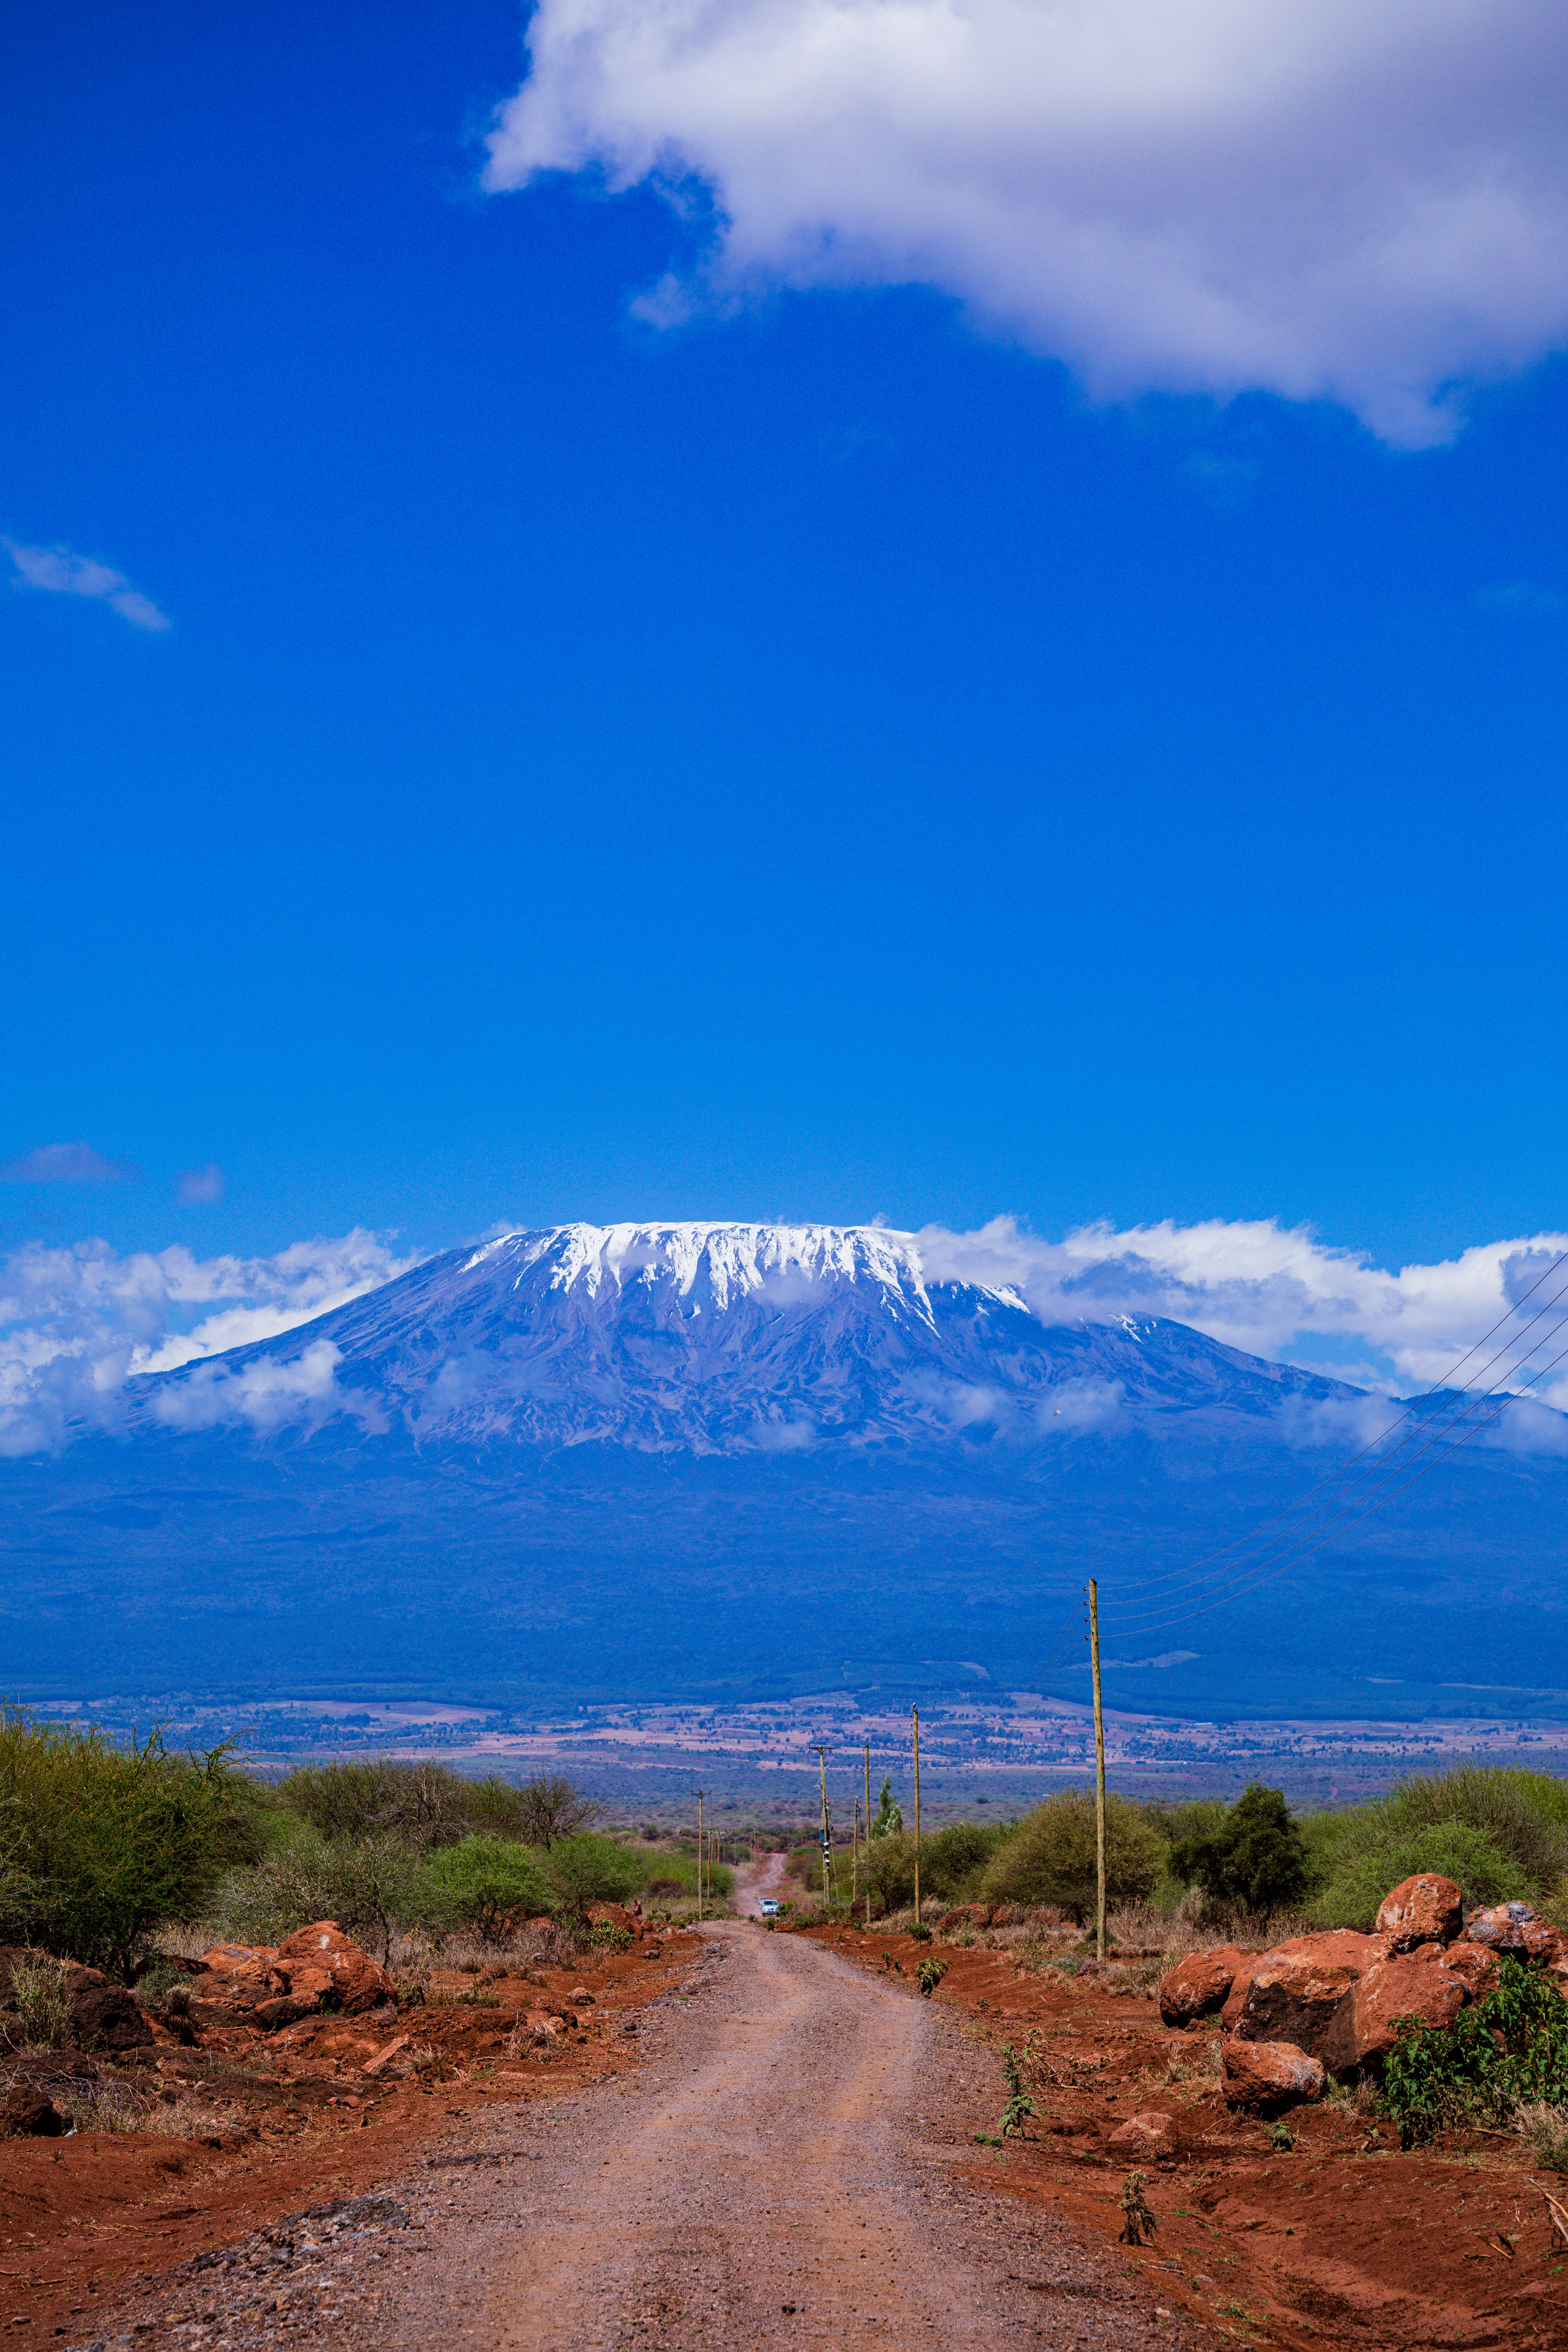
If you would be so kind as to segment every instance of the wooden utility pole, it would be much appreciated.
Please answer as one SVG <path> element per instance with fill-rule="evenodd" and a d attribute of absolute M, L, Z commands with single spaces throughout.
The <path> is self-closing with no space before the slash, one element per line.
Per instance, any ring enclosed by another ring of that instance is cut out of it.
<path fill-rule="evenodd" d="M 1096 1764 L 1097 1927 L 1097 1957 L 1102 1964 L 1106 1957 L 1106 1832 L 1105 1762 L 1096 1580 L 1089 1580 L 1088 1589 Z"/>
<path fill-rule="evenodd" d="M 868 1845 L 871 1816 L 870 1803 L 869 1744 L 868 1740 L 864 1746 L 867 1854 L 866 1924 L 868 1932 L 871 1923 L 871 1895 Z"/>
<path fill-rule="evenodd" d="M 697 1792 L 698 1798 L 698 1880 L 697 1885 L 698 1902 L 698 1918 L 700 1923 L 703 1916 L 703 1874 L 705 1846 L 703 1819 L 703 1793 L 700 1789 Z"/>
<path fill-rule="evenodd" d="M 855 1801 L 852 1831 L 852 1874 L 850 1901 L 850 1913 L 852 1917 L 855 1905 L 858 1897 L 858 1864 L 860 1832 L 860 1812 L 859 1801 L 858 1796 Z"/>
<path fill-rule="evenodd" d="M 916 1927 L 921 1924 L 920 1859 L 921 1843 L 920 1778 L 920 1758 L 918 1708 L 911 1706 L 914 1789 L 914 1911 Z"/>
<path fill-rule="evenodd" d="M 828 1806 L 826 1784 L 826 1744 L 819 1744 L 818 1749 L 821 1781 L 821 1847 L 825 1900 L 831 1905 L 833 1895 L 831 1840 Z"/>

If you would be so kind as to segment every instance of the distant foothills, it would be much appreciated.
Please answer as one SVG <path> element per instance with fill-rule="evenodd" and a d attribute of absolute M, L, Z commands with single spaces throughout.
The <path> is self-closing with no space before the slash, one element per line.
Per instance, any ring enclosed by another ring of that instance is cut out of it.
<path fill-rule="evenodd" d="M 118 1427 L 79 1431 L 62 1453 L 0 1465 L 4 1633 L 16 1695 L 184 1688 L 400 1691 L 516 1699 L 763 1696 L 804 1690 L 942 1690 L 984 1674 L 996 1689 L 1083 1691 L 1074 1644 L 1083 1581 L 1164 1578 L 1146 1646 L 1123 1660 L 1119 1702 L 1165 1715 L 1568 1716 L 1563 1600 L 1568 1452 L 1490 1440 L 1453 1454 L 1326 1550 L 1254 1589 L 1227 1592 L 1209 1554 L 1260 1526 L 1363 1446 L 1398 1409 L 1344 1384 L 1245 1354 L 1170 1320 L 1042 1323 L 1015 1292 L 927 1278 L 912 1242 L 878 1228 L 677 1223 L 514 1233 L 435 1258 L 307 1326 L 127 1386 Z"/>

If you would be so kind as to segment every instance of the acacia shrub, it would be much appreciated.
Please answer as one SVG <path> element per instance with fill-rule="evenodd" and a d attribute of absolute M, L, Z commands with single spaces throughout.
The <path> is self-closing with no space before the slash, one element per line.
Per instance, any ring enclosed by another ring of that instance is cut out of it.
<path fill-rule="evenodd" d="M 1091 1792 L 1066 1789 L 1055 1794 L 1016 1826 L 994 1856 L 982 1881 L 982 1898 L 991 1903 L 1050 1904 L 1066 1910 L 1080 1924 L 1097 1906 L 1096 1807 Z M 1159 1883 L 1165 1859 L 1165 1843 L 1141 1805 L 1109 1792 L 1106 1801 L 1107 1901 L 1113 1904 L 1145 1899 Z"/>
<path fill-rule="evenodd" d="M 149 1932 L 162 1921 L 187 1922 L 202 1915 L 226 1864 L 253 1859 L 259 1849 L 252 1794 L 224 1746 L 200 1755 L 171 1752 L 158 1727 L 126 1748 L 112 1748 L 100 1732 L 39 1721 L 9 1706 L 0 1715 L 0 1943 L 31 1944 L 128 1980 Z"/>

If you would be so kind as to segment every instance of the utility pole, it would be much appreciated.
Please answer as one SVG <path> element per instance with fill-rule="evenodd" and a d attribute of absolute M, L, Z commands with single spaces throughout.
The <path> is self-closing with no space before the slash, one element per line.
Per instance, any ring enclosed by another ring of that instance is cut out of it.
<path fill-rule="evenodd" d="M 858 1864 L 860 1832 L 859 1802 L 858 1795 L 855 1801 L 852 1831 L 852 1874 L 850 1901 L 850 1916 L 853 1920 L 854 1908 L 858 1897 Z"/>
<path fill-rule="evenodd" d="M 921 1925 L 920 1858 L 921 1838 L 920 1782 L 920 1758 L 918 1708 L 911 1706 L 913 1753 L 914 1793 L 914 1910 L 916 1926 Z"/>
<path fill-rule="evenodd" d="M 865 1768 L 865 1790 L 867 1855 L 866 1924 L 868 1933 L 871 1922 L 871 1893 L 869 1865 L 869 1835 L 871 1814 L 870 1806 L 869 1745 L 867 1740 L 864 1748 Z"/>
<path fill-rule="evenodd" d="M 703 1873 L 705 1848 L 703 1820 L 703 1792 L 699 1789 L 697 1792 L 698 1800 L 698 1918 L 700 1923 L 703 1916 Z"/>
<path fill-rule="evenodd" d="M 831 1837 L 826 1779 L 826 1756 L 827 1749 L 826 1744 L 820 1744 L 817 1748 L 821 1779 L 821 1843 L 825 1901 L 831 1905 L 833 1897 Z"/>
<path fill-rule="evenodd" d="M 1090 1652 L 1096 1758 L 1097 1923 L 1097 1957 L 1102 1964 L 1106 1957 L 1106 1896 L 1105 1762 L 1096 1580 L 1091 1579 L 1088 1584 Z"/>

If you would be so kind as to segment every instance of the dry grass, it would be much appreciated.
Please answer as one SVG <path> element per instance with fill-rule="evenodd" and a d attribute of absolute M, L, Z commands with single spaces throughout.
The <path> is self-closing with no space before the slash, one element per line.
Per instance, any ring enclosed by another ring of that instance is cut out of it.
<path fill-rule="evenodd" d="M 232 2119 L 216 2110 L 187 2101 L 169 2102 L 146 2093 L 122 2080 L 110 2079 L 95 2084 L 70 2083 L 53 2091 L 56 2105 L 68 2115 L 78 2133 L 133 2133 L 168 2138 L 205 2138 L 219 2137 L 234 2128 Z"/>
<path fill-rule="evenodd" d="M 1521 2104 L 1515 2111 L 1513 2126 L 1531 2150 L 1535 2160 L 1544 2168 L 1562 2173 L 1568 2172 L 1568 2109 L 1541 2102 Z"/>

